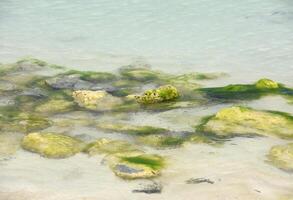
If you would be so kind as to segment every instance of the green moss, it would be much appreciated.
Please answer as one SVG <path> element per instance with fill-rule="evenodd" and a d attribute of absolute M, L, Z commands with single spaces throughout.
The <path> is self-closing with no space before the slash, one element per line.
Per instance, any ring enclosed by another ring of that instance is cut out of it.
<path fill-rule="evenodd" d="M 257 99 L 265 95 L 272 94 L 283 94 L 289 91 L 288 90 L 288 89 L 276 82 L 269 79 L 261 79 L 254 84 L 237 84 L 229 85 L 224 87 L 206 88 L 202 88 L 194 91 L 200 92 L 212 98 L 223 99 L 233 100 L 233 99 L 237 100 L 246 99 Z"/>
<path fill-rule="evenodd" d="M 119 69 L 119 71 L 120 75 L 125 79 L 137 81 L 143 82 L 147 82 L 156 80 L 163 76 L 163 73 L 159 71 L 151 70 L 150 68 L 144 67 L 140 67 L 126 66 Z"/>
<path fill-rule="evenodd" d="M 230 108 L 226 108 L 221 110 L 213 116 L 204 119 L 202 123 L 197 126 L 197 131 L 202 132 L 208 134 L 212 134 L 216 135 L 220 137 L 245 136 L 252 135 L 275 136 L 282 138 L 293 138 L 293 118 L 288 114 L 279 112 L 254 110 L 247 107 L 235 106 Z"/>
<path fill-rule="evenodd" d="M 22 147 L 26 150 L 37 153 L 45 157 L 50 158 L 64 158 L 72 156 L 77 153 L 81 151 L 83 147 L 83 143 L 79 140 L 68 136 L 58 134 L 50 133 L 31 133 L 29 134 L 23 138 L 22 143 Z"/>
<path fill-rule="evenodd" d="M 107 159 L 110 167 L 115 174 L 120 177 L 126 179 L 133 179 L 152 178 L 157 176 L 160 175 L 161 170 L 166 166 L 166 163 L 164 158 L 158 155 L 152 154 L 147 154 L 140 152 L 135 152 L 131 153 L 127 152 L 128 153 L 116 154 L 112 155 Z"/>
<path fill-rule="evenodd" d="M 270 163 L 279 168 L 288 171 L 293 171 L 293 143 L 289 143 L 291 144 L 283 145 L 278 145 L 271 148 L 269 153 L 267 156 Z"/>
<path fill-rule="evenodd" d="M 179 93 L 177 89 L 174 87 L 170 85 L 165 85 L 153 90 L 149 90 L 145 91 L 143 95 L 139 96 L 136 96 L 136 99 L 138 103 L 145 104 L 152 104 L 161 102 L 170 101 L 175 99 L 179 97 Z"/>
<path fill-rule="evenodd" d="M 129 157 L 121 157 L 121 160 L 126 162 L 128 163 L 132 163 L 138 165 L 143 165 L 155 170 L 158 170 L 164 167 L 165 164 L 164 161 L 161 156 L 153 155 L 143 154 L 141 155 Z"/>
<path fill-rule="evenodd" d="M 105 131 L 116 132 L 125 133 L 133 135 L 147 135 L 163 133 L 167 132 L 168 130 L 161 128 L 149 126 L 138 126 L 124 123 L 114 122 L 116 123 L 102 122 L 97 124 L 97 128 L 101 129 Z"/>

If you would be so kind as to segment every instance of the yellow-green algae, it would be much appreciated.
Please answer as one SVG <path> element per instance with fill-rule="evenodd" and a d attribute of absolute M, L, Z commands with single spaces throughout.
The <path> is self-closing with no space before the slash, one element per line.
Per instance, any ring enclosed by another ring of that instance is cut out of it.
<path fill-rule="evenodd" d="M 173 100 L 179 97 L 180 96 L 178 91 L 174 86 L 170 85 L 164 85 L 166 86 L 162 86 L 156 89 L 150 90 L 145 91 L 143 95 L 137 96 L 136 97 L 137 102 L 143 104 L 152 104 L 167 101 Z"/>
<path fill-rule="evenodd" d="M 279 168 L 288 171 L 293 171 L 293 143 L 288 143 L 290 144 L 282 145 L 278 145 L 271 148 L 269 153 L 267 156 L 270 163 Z"/>
<path fill-rule="evenodd" d="M 83 150 L 84 146 L 83 142 L 75 138 L 68 136 L 59 134 L 51 133 L 31 133 L 26 136 L 23 139 L 21 144 L 24 149 L 33 152 L 40 154 L 42 156 L 49 158 L 66 158 L 74 155 L 77 153 L 81 152 Z"/>
<path fill-rule="evenodd" d="M 84 151 L 85 152 L 92 156 L 98 154 L 111 154 L 127 152 L 135 152 L 133 151 L 139 152 L 138 148 L 134 145 L 126 141 L 122 140 L 115 140 L 104 138 L 102 138 L 88 144 Z"/>
<path fill-rule="evenodd" d="M 109 82 L 113 81 L 117 79 L 116 75 L 113 74 L 108 72 L 101 72 L 87 71 L 83 71 L 71 70 L 69 71 L 64 73 L 63 75 L 79 75 L 81 80 L 83 80 L 95 83 L 100 83 Z"/>
<path fill-rule="evenodd" d="M 157 176 L 160 175 L 161 171 L 165 166 L 166 162 L 164 158 L 158 155 L 154 154 L 147 154 L 139 152 L 126 152 L 128 153 L 123 153 L 113 154 L 107 157 L 107 160 L 112 171 L 118 176 L 125 179 L 139 179 L 152 178 Z"/>
<path fill-rule="evenodd" d="M 202 124 L 197 127 L 197 131 L 216 135 L 222 137 L 240 136 L 251 135 L 276 136 L 282 138 L 293 138 L 293 117 L 288 114 L 279 112 L 267 111 L 255 110 L 251 108 L 239 106 L 234 106 L 229 108 L 224 108 L 214 115 L 205 119 Z"/>
<path fill-rule="evenodd" d="M 106 131 L 114 132 L 125 133 L 135 135 L 146 135 L 163 133 L 168 131 L 168 130 L 161 128 L 149 126 L 141 126 L 133 125 L 125 123 L 117 122 L 99 122 L 101 123 L 97 123 L 97 128 Z"/>

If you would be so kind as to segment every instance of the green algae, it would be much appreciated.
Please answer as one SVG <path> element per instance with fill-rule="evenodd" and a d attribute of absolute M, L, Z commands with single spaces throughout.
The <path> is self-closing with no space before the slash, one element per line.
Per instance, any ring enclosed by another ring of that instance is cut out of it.
<path fill-rule="evenodd" d="M 35 108 L 36 113 L 37 112 L 44 113 L 54 114 L 55 113 L 61 113 L 68 112 L 74 109 L 75 108 L 75 104 L 74 102 L 62 99 L 50 99 L 39 105 Z"/>
<path fill-rule="evenodd" d="M 215 135 L 221 137 L 246 136 L 253 135 L 270 136 L 274 136 L 287 139 L 293 138 L 293 117 L 286 113 L 271 111 L 266 111 L 254 110 L 250 108 L 241 106 L 233 106 L 235 107 L 226 108 L 221 110 L 214 115 L 203 119 L 202 123 L 197 126 L 197 131 L 203 133 Z"/>
<path fill-rule="evenodd" d="M 129 66 L 125 66 L 119 69 L 119 71 L 120 75 L 125 79 L 137 81 L 144 82 L 149 82 L 160 79 L 160 77 L 164 75 L 162 72 L 153 70 L 148 67 L 139 67 Z"/>
<path fill-rule="evenodd" d="M 83 150 L 84 144 L 79 140 L 65 135 L 50 133 L 31 133 L 29 134 L 23 138 L 22 143 L 22 148 L 29 151 L 40 154 L 41 155 L 48 158 L 66 158 L 74 155 L 79 152 Z"/>
<path fill-rule="evenodd" d="M 202 88 L 195 90 L 195 91 L 203 94 L 211 98 L 229 100 L 246 100 L 257 99 L 263 96 L 271 94 L 276 94 L 285 95 L 289 93 L 292 93 L 290 88 L 287 88 L 283 85 L 269 79 L 261 79 L 256 82 L 257 83 L 251 84 L 235 84 L 229 85 L 222 87 L 206 88 Z"/>
<path fill-rule="evenodd" d="M 280 145 L 274 146 L 270 149 L 269 153 L 267 156 L 269 163 L 283 170 L 288 171 L 293 171 L 293 143 L 291 143 L 284 145 Z"/>
<path fill-rule="evenodd" d="M 140 179 L 153 178 L 159 175 L 160 175 L 162 169 L 166 166 L 166 162 L 164 158 L 158 155 L 154 154 L 148 154 L 135 152 L 133 153 L 128 153 L 114 154 L 108 157 L 108 162 L 110 167 L 115 174 L 116 175 L 124 179 Z"/>
<path fill-rule="evenodd" d="M 153 104 L 168 101 L 174 100 L 178 98 L 180 96 L 178 90 L 173 86 L 169 85 L 165 85 L 153 90 L 148 90 L 143 93 L 143 95 L 137 96 L 136 97 L 137 102 L 141 104 Z"/>

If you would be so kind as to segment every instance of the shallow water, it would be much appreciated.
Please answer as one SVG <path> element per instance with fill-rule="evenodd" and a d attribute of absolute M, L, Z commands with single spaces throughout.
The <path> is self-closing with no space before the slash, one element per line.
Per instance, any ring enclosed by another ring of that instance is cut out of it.
<path fill-rule="evenodd" d="M 14 62 L 23 56 L 31 56 L 79 70 L 114 71 L 120 67 L 135 62 L 149 63 L 153 68 L 172 73 L 201 72 L 227 72 L 229 76 L 214 80 L 198 81 L 201 85 L 206 87 L 221 86 L 232 83 L 251 83 L 262 77 L 267 77 L 292 87 L 293 67 L 293 3 L 288 0 L 249 0 L 245 1 L 225 0 L 218 2 L 211 0 L 190 1 L 186 0 L 171 0 L 167 2 L 151 0 L 97 1 L 37 0 L 1 0 L 0 5 L 0 63 Z M 258 137 L 254 138 L 234 138 L 220 147 L 204 144 L 187 144 L 181 148 L 158 150 L 144 146 L 145 152 L 162 154 L 168 158 L 169 165 L 155 181 L 163 185 L 162 194 L 131 193 L 141 185 L 152 180 L 143 180 L 125 181 L 115 176 L 104 162 L 102 155 L 92 157 L 82 154 L 78 154 L 70 158 L 57 160 L 44 158 L 20 149 L 13 156 L 0 159 L 0 200 L 38 200 L 155 199 L 193 199 L 230 200 L 234 199 L 245 200 L 275 200 L 285 195 L 293 195 L 293 174 L 278 169 L 266 162 L 266 154 L 273 145 L 288 143 L 284 139 Z M 51 127 L 46 130 L 78 137 L 88 141 L 103 137 L 133 141 L 132 138 L 120 133 L 107 133 L 84 125 L 82 120 L 89 119 L 96 121 L 117 120 L 133 124 L 156 126 L 175 131 L 193 131 L 195 124 L 199 123 L 201 117 L 212 114 L 232 103 L 176 109 L 156 113 L 144 111 L 115 115 L 75 112 L 54 116 L 51 120 L 77 119 L 75 127 Z M 256 109 L 283 111 L 293 115 L 293 106 L 280 96 L 267 96 L 257 100 L 239 102 Z M 209 178 L 215 184 L 186 184 L 185 181 L 191 178 Z M 0 97 L 0 105 L 5 104 L 11 99 Z"/>

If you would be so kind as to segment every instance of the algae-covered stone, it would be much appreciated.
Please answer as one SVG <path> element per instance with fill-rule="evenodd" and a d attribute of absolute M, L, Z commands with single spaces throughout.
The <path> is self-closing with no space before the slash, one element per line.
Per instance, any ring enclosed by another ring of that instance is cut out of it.
<path fill-rule="evenodd" d="M 83 71 L 71 70 L 63 74 L 70 75 L 78 75 L 78 77 L 82 80 L 88 81 L 94 83 L 99 83 L 110 82 L 116 80 L 117 78 L 114 74 L 107 72 L 101 72 L 87 71 Z"/>
<path fill-rule="evenodd" d="M 166 86 L 162 86 L 156 89 L 150 90 L 145 91 L 143 95 L 139 96 L 136 97 L 137 102 L 143 104 L 151 104 L 156 103 L 173 100 L 179 97 L 179 93 L 177 89 L 173 86 L 169 85 L 164 85 Z"/>
<path fill-rule="evenodd" d="M 178 147 L 182 145 L 185 141 L 184 137 L 177 136 L 163 135 L 157 134 L 159 135 L 150 135 L 139 137 L 137 139 L 138 142 L 146 145 L 159 148 L 172 147 Z"/>
<path fill-rule="evenodd" d="M 67 136 L 59 134 L 49 133 L 31 133 L 29 134 L 23 138 L 22 143 L 22 147 L 26 150 L 37 153 L 45 157 L 50 158 L 64 158 L 72 156 L 81 151 L 82 151 L 83 145 L 82 141 L 79 140 L 72 137 Z"/>
<path fill-rule="evenodd" d="M 268 79 L 264 79 L 266 78 L 258 80 L 255 84 L 256 88 L 263 89 L 274 89 L 279 88 L 279 84 L 276 82 L 272 80 Z"/>
<path fill-rule="evenodd" d="M 253 135 L 276 136 L 282 138 L 293 138 L 293 117 L 288 114 L 279 112 L 266 111 L 254 110 L 250 108 L 238 106 L 227 108 L 221 110 L 213 116 L 210 117 L 204 120 L 202 124 L 198 126 L 198 131 L 208 133 L 214 134 L 218 136 L 227 137 L 243 135 Z"/>
<path fill-rule="evenodd" d="M 97 124 L 97 128 L 107 131 L 113 132 L 117 132 L 130 134 L 135 135 L 146 135 L 163 133 L 168 131 L 168 130 L 161 128 L 149 126 L 143 126 L 131 125 L 131 124 L 115 122 L 116 123 L 103 122 L 101 122 Z"/>
<path fill-rule="evenodd" d="M 293 171 L 293 143 L 289 143 L 291 144 L 283 145 L 278 145 L 271 148 L 269 153 L 267 156 L 270 163 L 279 168 L 288 171 Z"/>
<path fill-rule="evenodd" d="M 200 92 L 206 95 L 206 96 L 218 99 L 227 99 L 231 100 L 236 99 L 234 100 L 249 99 L 257 99 L 265 95 L 272 94 L 282 94 L 287 93 L 289 89 L 278 83 L 272 80 L 268 79 L 260 79 L 260 80 L 253 84 L 233 84 L 222 87 L 206 88 L 201 88 L 197 90 L 196 91 Z"/>
<path fill-rule="evenodd" d="M 122 178 L 127 179 L 133 179 L 152 178 L 157 176 L 160 175 L 161 171 L 165 166 L 165 159 L 162 157 L 158 155 L 152 154 L 147 154 L 136 152 L 130 153 L 129 152 L 125 153 L 115 154 L 108 157 L 109 166 L 115 174 L 116 175 Z"/>
<path fill-rule="evenodd" d="M 40 105 L 36 107 L 35 111 L 37 112 L 46 113 L 60 113 L 67 112 L 73 109 L 75 105 L 75 103 L 67 100 L 61 99 L 51 99 L 51 100 L 44 102 L 46 103 L 40 104 Z"/>
<path fill-rule="evenodd" d="M 111 154 L 118 153 L 139 151 L 135 145 L 129 143 L 129 142 L 122 140 L 114 140 L 103 138 L 101 138 L 87 145 L 85 152 L 92 156 L 92 155 L 101 154 Z"/>
<path fill-rule="evenodd" d="M 83 107 L 91 110 L 102 111 L 106 111 L 114 109 L 117 106 L 121 105 L 123 102 L 120 98 L 113 96 L 105 91 L 97 91 L 83 90 L 80 90 L 73 92 L 72 97 L 73 95 L 74 100 L 78 103 L 80 107 Z"/>

